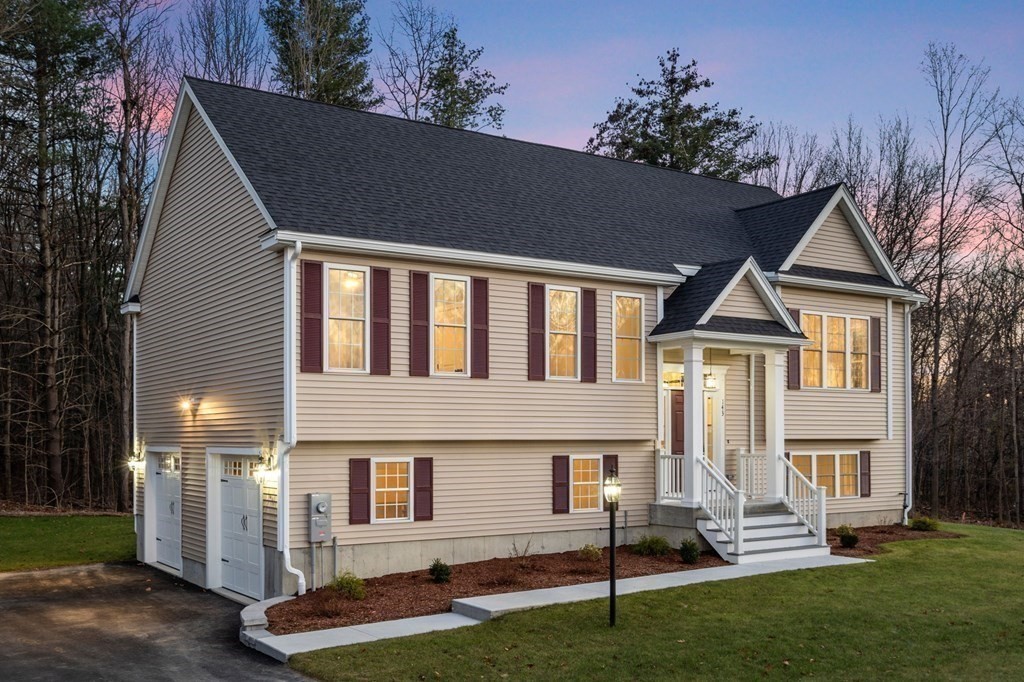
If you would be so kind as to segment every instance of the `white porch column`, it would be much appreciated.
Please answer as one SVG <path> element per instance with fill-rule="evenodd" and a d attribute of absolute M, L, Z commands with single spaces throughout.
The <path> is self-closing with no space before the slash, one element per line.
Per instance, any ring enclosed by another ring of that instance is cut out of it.
<path fill-rule="evenodd" d="M 767 474 L 766 489 L 766 497 L 779 500 L 785 493 L 785 470 L 782 460 L 785 450 L 784 394 L 786 383 L 786 351 L 768 350 L 765 354 L 765 405 Z"/>
<path fill-rule="evenodd" d="M 698 485 L 699 475 L 696 457 L 704 454 L 703 398 L 704 346 L 693 343 L 683 345 L 684 361 L 684 436 L 683 440 L 684 458 L 684 505 L 697 507 L 701 499 L 701 491 Z"/>

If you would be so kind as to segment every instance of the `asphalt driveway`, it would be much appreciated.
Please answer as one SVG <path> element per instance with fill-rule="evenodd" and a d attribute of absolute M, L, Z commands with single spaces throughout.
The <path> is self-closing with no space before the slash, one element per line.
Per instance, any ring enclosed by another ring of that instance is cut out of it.
<path fill-rule="evenodd" d="M 150 567 L 125 564 L 98 565 L 30 572 L 0 573 L 0 680 L 148 680 L 297 680 L 305 678 L 276 662 L 243 646 L 238 639 L 240 605 L 185 583 Z"/>

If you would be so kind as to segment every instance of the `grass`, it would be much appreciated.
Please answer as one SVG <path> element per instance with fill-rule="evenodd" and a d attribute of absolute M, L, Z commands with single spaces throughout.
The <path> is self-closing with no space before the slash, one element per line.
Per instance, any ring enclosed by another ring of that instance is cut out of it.
<path fill-rule="evenodd" d="M 321 680 L 558 678 L 565 679 L 762 679 L 813 675 L 830 679 L 1019 679 L 1024 666 L 1024 531 L 943 524 L 942 529 L 965 533 L 965 538 L 891 543 L 874 564 L 790 572 L 621 597 L 618 603 L 618 626 L 608 628 L 606 599 L 515 614 L 476 627 L 302 654 L 291 658 L 292 667 Z"/>
<path fill-rule="evenodd" d="M 92 563 L 131 560 L 135 555 L 135 539 L 132 516 L 112 516 L 84 515 L 80 516 L 22 516 L 0 517 L 0 571 L 15 571 Z"/>

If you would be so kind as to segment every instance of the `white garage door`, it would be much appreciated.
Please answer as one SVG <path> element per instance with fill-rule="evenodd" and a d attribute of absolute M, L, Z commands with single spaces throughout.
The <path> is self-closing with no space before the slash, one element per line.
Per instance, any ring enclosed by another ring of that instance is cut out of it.
<path fill-rule="evenodd" d="M 179 570 L 182 566 L 181 559 L 181 459 L 179 454 L 173 453 L 160 454 L 159 464 L 154 474 L 154 491 L 156 503 L 156 545 L 158 562 Z"/>
<path fill-rule="evenodd" d="M 261 598 L 261 558 L 260 487 L 254 476 L 257 462 L 254 458 L 237 457 L 222 459 L 221 492 L 221 515 L 222 583 L 225 588 L 257 599 Z"/>

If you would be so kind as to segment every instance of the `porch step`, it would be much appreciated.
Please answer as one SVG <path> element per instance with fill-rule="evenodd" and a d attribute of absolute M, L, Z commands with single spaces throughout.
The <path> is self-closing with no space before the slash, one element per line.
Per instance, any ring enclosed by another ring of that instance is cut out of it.
<path fill-rule="evenodd" d="M 830 554 L 829 546 L 819 546 L 817 537 L 791 513 L 760 513 L 744 517 L 742 553 L 736 553 L 733 542 L 728 542 L 718 526 L 708 519 L 697 519 L 697 529 L 721 557 L 731 563 L 745 563 L 814 556 L 825 556 Z"/>

